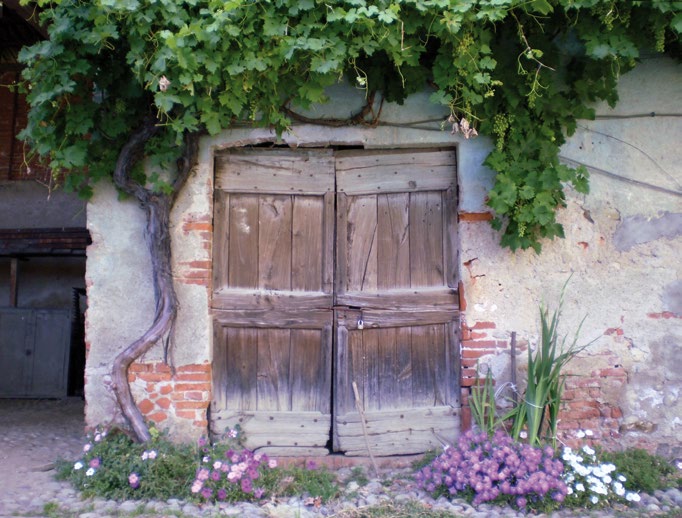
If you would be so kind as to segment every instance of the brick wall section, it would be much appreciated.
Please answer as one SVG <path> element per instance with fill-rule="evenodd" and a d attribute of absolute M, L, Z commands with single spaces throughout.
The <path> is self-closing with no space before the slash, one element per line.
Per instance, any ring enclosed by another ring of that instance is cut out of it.
<path fill-rule="evenodd" d="M 563 442 L 571 446 L 577 447 L 588 442 L 598 443 L 607 449 L 616 447 L 621 436 L 619 430 L 623 415 L 621 409 L 609 399 L 608 393 L 618 393 L 627 381 L 627 371 L 613 362 L 617 366 L 595 370 L 588 374 L 576 375 L 567 375 L 563 397 L 563 403 L 559 418 L 559 435 Z M 512 340 L 500 339 L 496 323 L 487 321 L 467 322 L 465 314 L 461 313 L 461 361 L 462 365 L 461 392 L 461 402 L 462 406 L 461 421 L 462 431 L 471 428 L 471 412 L 468 400 L 471 393 L 471 388 L 483 380 L 485 376 L 479 374 L 476 369 L 478 360 L 487 355 L 509 354 Z M 608 328 L 604 334 L 620 340 L 623 336 L 623 330 L 619 328 Z M 593 435 L 578 441 L 575 434 L 579 430 L 591 430 Z M 524 342 L 517 344 L 517 351 L 523 351 L 528 348 Z M 460 285 L 460 298 L 465 298 Z M 520 359 L 525 362 L 526 356 L 522 355 Z M 642 444 L 646 449 L 650 449 L 647 444 Z M 519 372 L 517 367 L 517 375 L 522 376 Z"/>
<path fill-rule="evenodd" d="M 209 289 L 212 284 L 212 269 L 211 256 L 213 233 L 212 215 L 202 215 L 190 214 L 182 221 L 182 230 L 185 235 L 191 234 L 195 234 L 198 238 L 201 244 L 201 248 L 205 251 L 204 255 L 205 259 L 196 259 L 189 261 L 183 261 L 179 262 L 175 277 L 176 282 L 188 285 L 196 285 L 203 286 Z"/>
<path fill-rule="evenodd" d="M 205 433 L 208 426 L 207 411 L 211 398 L 211 365 L 207 363 L 203 364 L 192 364 L 177 367 L 174 375 L 169 366 L 161 362 L 154 363 L 133 363 L 129 370 L 129 380 L 139 408 L 146 420 L 162 425 L 168 419 L 172 417 L 176 420 L 190 420 L 193 426 Z"/>

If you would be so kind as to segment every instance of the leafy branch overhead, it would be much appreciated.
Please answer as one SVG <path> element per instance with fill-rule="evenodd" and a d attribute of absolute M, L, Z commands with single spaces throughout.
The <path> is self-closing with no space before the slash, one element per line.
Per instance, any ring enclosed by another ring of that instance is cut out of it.
<path fill-rule="evenodd" d="M 317 0 L 38 0 L 51 39 L 23 50 L 21 56 L 31 109 L 24 137 L 36 152 L 47 157 L 55 175 L 62 175 L 67 186 L 89 196 L 93 182 L 111 176 L 119 153 L 131 133 L 152 115 L 161 127 L 146 144 L 145 153 L 154 171 L 172 171 L 186 133 L 206 131 L 213 135 L 237 122 L 249 121 L 284 132 L 291 124 L 290 109 L 326 101 L 325 88 L 345 79 L 370 91 L 381 91 L 386 100 L 401 102 L 408 94 L 431 87 L 433 101 L 448 107 L 454 120 L 469 120 L 471 129 L 495 138 L 495 147 L 485 162 L 498 176 L 487 202 L 496 215 L 492 225 L 501 230 L 504 246 L 540 249 L 540 239 L 564 235 L 555 213 L 564 203 L 567 183 L 582 193 L 588 190 L 587 172 L 559 164 L 558 149 L 575 128 L 577 119 L 594 116 L 589 104 L 600 99 L 616 103 L 616 79 L 635 64 L 641 50 L 664 51 L 681 58 L 682 3 L 674 0 L 354 0 L 324 2 Z M 173 179 L 161 173 L 148 178 L 140 165 L 132 171 L 136 181 L 153 191 L 168 192 Z"/>

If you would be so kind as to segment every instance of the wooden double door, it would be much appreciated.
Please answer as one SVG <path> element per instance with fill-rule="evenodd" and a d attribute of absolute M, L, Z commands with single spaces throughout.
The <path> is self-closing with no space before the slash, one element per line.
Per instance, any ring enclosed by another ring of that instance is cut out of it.
<path fill-rule="evenodd" d="M 409 150 L 255 149 L 225 151 L 215 156 L 215 183 L 212 309 L 214 324 L 213 397 L 210 411 L 211 433 L 219 438 L 239 423 L 249 448 L 279 455 L 318 455 L 334 451 L 366 456 L 369 447 L 376 456 L 422 452 L 456 438 L 459 428 L 459 384 L 458 305 L 456 270 L 456 171 L 454 150 Z"/>

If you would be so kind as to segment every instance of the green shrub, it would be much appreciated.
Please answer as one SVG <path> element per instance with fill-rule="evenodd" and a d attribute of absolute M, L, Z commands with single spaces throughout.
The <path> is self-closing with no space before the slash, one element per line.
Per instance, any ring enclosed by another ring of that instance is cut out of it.
<path fill-rule="evenodd" d="M 666 478 L 673 474 L 675 470 L 671 464 L 665 459 L 659 456 L 653 455 L 642 449 L 628 449 L 621 452 L 606 452 L 602 454 L 602 458 L 606 461 L 614 464 L 619 472 L 623 474 L 627 479 L 624 484 L 627 489 L 634 491 L 640 491 L 651 493 L 655 490 L 665 488 L 668 484 Z"/>

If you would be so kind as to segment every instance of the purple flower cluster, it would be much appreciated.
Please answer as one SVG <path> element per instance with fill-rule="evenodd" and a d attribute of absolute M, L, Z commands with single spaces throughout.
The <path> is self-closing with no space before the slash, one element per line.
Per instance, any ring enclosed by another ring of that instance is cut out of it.
<path fill-rule="evenodd" d="M 213 458 L 210 454 L 203 457 L 202 464 L 196 471 L 196 476 L 191 487 L 191 492 L 208 501 L 227 501 L 246 500 L 254 498 L 259 499 L 263 497 L 265 492 L 263 488 L 257 486 L 261 474 L 261 470 L 274 468 L 278 465 L 275 459 L 269 459 L 265 454 L 255 453 L 247 449 L 240 451 L 228 450 L 223 458 Z"/>
<path fill-rule="evenodd" d="M 516 443 L 502 431 L 498 430 L 491 439 L 486 433 L 467 432 L 461 436 L 456 447 L 449 447 L 430 464 L 417 473 L 416 478 L 421 487 L 431 493 L 440 493 L 452 496 L 459 494 L 466 495 L 473 495 L 472 502 L 475 505 L 494 500 L 514 502 L 519 508 L 524 508 L 530 503 L 538 502 L 548 497 L 557 502 L 562 502 L 567 494 L 567 487 L 562 478 L 564 467 L 561 461 L 554 458 L 554 450 L 550 447 L 538 448 L 525 444 Z"/>

